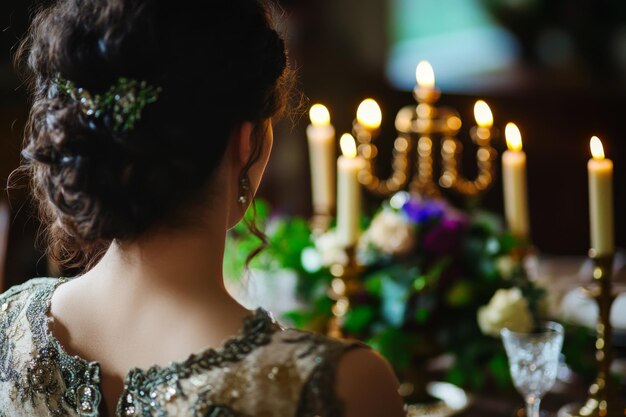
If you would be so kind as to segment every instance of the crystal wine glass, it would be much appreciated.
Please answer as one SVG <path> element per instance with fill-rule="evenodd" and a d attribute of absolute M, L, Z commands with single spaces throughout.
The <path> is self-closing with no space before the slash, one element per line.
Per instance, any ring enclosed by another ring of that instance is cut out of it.
<path fill-rule="evenodd" d="M 504 346 L 507 353 L 512 380 L 516 388 L 524 398 L 526 403 L 526 417 L 539 417 L 540 402 L 545 393 L 555 384 L 559 363 L 559 356 L 562 348 L 564 333 L 563 326 L 554 322 L 542 322 L 532 332 L 517 332 L 505 328 L 501 330 L 501 334 Z"/>

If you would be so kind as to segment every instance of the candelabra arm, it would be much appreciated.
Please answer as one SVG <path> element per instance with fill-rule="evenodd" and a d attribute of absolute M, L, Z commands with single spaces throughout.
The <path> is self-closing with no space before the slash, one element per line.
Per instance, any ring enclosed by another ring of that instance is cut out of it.
<path fill-rule="evenodd" d="M 359 143 L 358 152 L 365 162 L 365 166 L 359 175 L 359 181 L 371 192 L 379 196 L 388 197 L 407 186 L 411 194 L 426 197 L 437 198 L 441 197 L 439 186 L 453 190 L 466 197 L 474 197 L 487 190 L 495 179 L 495 161 L 497 153 L 490 143 L 495 131 L 491 122 L 484 122 L 470 131 L 473 142 L 478 146 L 476 157 L 478 168 L 475 180 L 469 180 L 460 173 L 462 144 L 457 138 L 462 125 L 460 114 L 453 108 L 436 106 L 441 94 L 436 87 L 418 84 L 412 93 L 418 105 L 409 105 L 400 109 L 396 115 L 395 126 L 398 136 L 394 143 L 391 177 L 382 180 L 376 171 L 376 159 L 379 151 L 374 142 L 379 133 L 379 124 L 369 124 L 360 119 L 357 111 L 357 119 L 353 124 L 353 135 Z M 436 159 L 436 149 L 441 144 L 442 161 L 439 165 Z M 434 171 L 441 165 L 442 173 L 438 182 Z"/>
<path fill-rule="evenodd" d="M 495 173 L 495 166 L 494 162 L 497 156 L 497 152 L 490 144 L 492 133 L 490 128 L 478 127 L 480 128 L 473 128 L 470 133 L 473 141 L 478 147 L 476 153 L 476 157 L 478 168 L 477 175 L 474 180 L 470 180 L 459 173 L 459 167 L 461 164 L 461 156 L 462 146 L 461 142 L 451 135 L 443 138 L 441 150 L 442 158 L 442 174 L 438 183 L 444 188 L 450 188 L 465 196 L 475 196 L 488 189 L 494 181 Z"/>
<path fill-rule="evenodd" d="M 409 160 L 409 155 L 413 146 L 410 137 L 401 135 L 395 140 L 392 159 L 392 172 L 390 177 L 386 179 L 380 178 L 377 173 L 376 164 L 378 149 L 372 140 L 377 136 L 378 131 L 374 132 L 370 131 L 355 123 L 353 125 L 353 134 L 359 142 L 358 151 L 365 162 L 365 167 L 359 174 L 359 181 L 371 192 L 382 197 L 386 197 L 404 188 L 408 181 L 410 167 Z"/>

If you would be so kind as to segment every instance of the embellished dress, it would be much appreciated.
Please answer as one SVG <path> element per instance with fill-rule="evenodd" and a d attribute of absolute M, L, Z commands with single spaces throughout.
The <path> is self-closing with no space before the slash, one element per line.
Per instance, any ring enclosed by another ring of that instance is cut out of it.
<path fill-rule="evenodd" d="M 346 342 L 296 330 L 280 328 L 263 309 L 258 309 L 244 320 L 243 327 L 239 334 L 225 341 L 219 349 L 208 349 L 181 362 L 144 369 L 134 368 L 125 375 L 124 390 L 117 404 L 116 416 L 257 417 L 339 417 L 343 415 L 342 405 L 335 392 L 335 371 L 340 357 L 346 350 L 362 345 L 355 342 Z M 101 416 L 101 407 L 100 364 L 69 355 L 49 330 L 49 306 L 54 289 L 66 280 L 53 278 L 35 278 L 0 295 L 0 417 L 71 416 Z"/>

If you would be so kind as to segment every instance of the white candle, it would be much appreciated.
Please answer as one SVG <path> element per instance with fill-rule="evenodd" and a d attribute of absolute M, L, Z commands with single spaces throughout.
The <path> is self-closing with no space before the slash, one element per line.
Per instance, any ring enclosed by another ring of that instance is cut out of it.
<path fill-rule="evenodd" d="M 361 208 L 361 189 L 358 180 L 358 174 L 364 167 L 364 162 L 362 158 L 357 155 L 355 139 L 350 135 L 346 133 L 340 138 L 340 144 L 343 155 L 337 159 L 337 187 L 338 191 L 337 204 L 337 230 L 338 238 L 341 244 L 348 247 L 356 244 L 360 233 L 359 227 Z"/>
<path fill-rule="evenodd" d="M 380 127 L 382 119 L 382 115 L 381 110 L 379 106 L 376 101 L 370 98 L 367 98 L 360 103 L 357 110 L 357 122 L 369 131 L 375 131 Z"/>
<path fill-rule="evenodd" d="M 503 185 L 505 209 L 505 215 L 508 227 L 512 234 L 521 239 L 527 239 L 529 234 L 529 224 L 526 175 L 526 155 L 522 150 L 522 143 L 520 131 L 514 123 L 507 123 L 505 130 L 505 134 L 508 150 L 504 152 L 502 156 L 503 176 Z"/>
<path fill-rule="evenodd" d="M 493 124 L 493 115 L 490 108 L 486 102 L 482 100 L 477 100 L 474 106 L 474 113 L 476 122 L 479 128 L 491 128 Z"/>
<path fill-rule="evenodd" d="M 587 165 L 589 188 L 590 223 L 591 241 L 591 246 L 597 255 L 612 255 L 614 251 L 613 203 L 613 188 L 612 184 L 613 168 L 613 164 L 611 160 L 605 159 L 602 144 L 599 138 L 595 136 L 591 138 L 590 145 L 592 156 Z"/>
<path fill-rule="evenodd" d="M 309 111 L 311 123 L 306 130 L 307 135 L 309 152 L 312 194 L 312 198 L 314 213 L 323 214 L 329 214 L 333 211 L 335 204 L 335 185 L 334 181 L 335 173 L 335 168 L 334 164 L 335 156 L 335 132 L 334 128 L 330 123 L 330 116 L 326 107 L 320 104 L 314 104 Z"/>
<path fill-rule="evenodd" d="M 429 114 L 434 110 L 430 106 L 434 104 L 440 97 L 440 91 L 435 86 L 435 76 L 433 68 L 428 61 L 420 61 L 416 68 L 416 79 L 417 85 L 414 90 L 414 95 L 420 104 L 424 104 L 427 106 L 420 112 L 420 106 L 418 104 L 417 113 L 426 112 Z"/>
<path fill-rule="evenodd" d="M 431 65 L 428 61 L 423 60 L 419 62 L 416 68 L 416 80 L 419 87 L 425 89 L 434 89 L 435 85 L 435 80 L 434 71 Z"/>

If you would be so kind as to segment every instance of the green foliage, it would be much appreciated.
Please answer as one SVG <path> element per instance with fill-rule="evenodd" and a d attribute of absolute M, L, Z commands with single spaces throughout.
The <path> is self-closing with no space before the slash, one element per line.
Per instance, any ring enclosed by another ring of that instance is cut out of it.
<path fill-rule="evenodd" d="M 562 352 L 565 357 L 566 361 L 574 371 L 583 376 L 583 378 L 589 381 L 596 376 L 597 368 L 597 363 L 595 357 L 595 332 L 585 327 L 572 325 L 565 325 L 565 338 Z"/>
<path fill-rule="evenodd" d="M 305 274 L 301 261 L 301 254 L 304 249 L 313 245 L 311 238 L 311 231 L 306 221 L 300 218 L 280 218 L 270 221 L 270 207 L 265 201 L 257 199 L 244 215 L 244 219 L 240 222 L 230 231 L 226 244 L 224 270 L 226 276 L 232 279 L 237 279 L 243 276 L 246 266 L 246 262 L 250 253 L 262 246 L 263 242 L 249 231 L 247 224 L 256 224 L 261 230 L 265 230 L 268 245 L 255 257 L 251 259 L 248 266 L 252 269 L 260 269 L 274 271 L 281 269 L 292 269 L 300 273 Z"/>
<path fill-rule="evenodd" d="M 348 332 L 352 334 L 357 334 L 362 333 L 373 319 L 375 315 L 375 309 L 371 306 L 365 305 L 361 305 L 349 310 L 345 317 L 345 320 L 343 324 L 343 328 Z"/>
<path fill-rule="evenodd" d="M 323 331 L 326 322 L 331 316 L 332 300 L 328 298 L 327 293 L 331 278 L 326 270 L 314 272 L 307 271 L 302 265 L 302 255 L 304 250 L 313 247 L 311 230 L 307 222 L 302 218 L 285 216 L 272 219 L 269 205 L 264 200 L 256 199 L 245 214 L 243 219 L 227 235 L 223 269 L 226 279 L 239 280 L 244 276 L 247 268 L 268 271 L 291 270 L 298 275 L 298 294 L 306 301 L 308 306 L 306 310 L 291 311 L 285 314 L 285 318 L 298 328 Z M 266 234 L 267 246 L 247 263 L 250 253 L 262 246 L 263 242 L 249 231 L 248 224 L 254 224 Z"/>
<path fill-rule="evenodd" d="M 388 327 L 379 332 L 374 336 L 367 340 L 367 344 L 383 355 L 391 364 L 396 369 L 406 369 L 410 367 L 412 360 L 412 352 L 415 346 L 419 343 L 418 336 L 392 327 Z"/>
<path fill-rule="evenodd" d="M 527 278 L 521 265 L 515 262 L 516 255 L 527 243 L 518 240 L 504 230 L 499 217 L 485 211 L 475 210 L 470 214 L 464 213 L 462 228 L 450 230 L 462 232 L 450 237 L 444 234 L 450 231 L 442 228 L 443 220 L 430 217 L 415 226 L 416 250 L 407 255 L 389 256 L 370 244 L 365 252 L 368 257 L 360 274 L 360 289 L 350 298 L 350 307 L 342 322 L 342 330 L 348 336 L 363 340 L 387 358 L 399 375 L 415 374 L 427 359 L 444 352 L 452 354 L 456 360 L 446 374 L 449 381 L 466 388 L 479 389 L 488 381 L 504 389 L 512 387 L 505 353 L 501 341 L 483 334 L 477 324 L 477 309 L 487 304 L 497 289 L 519 287 L 528 301 L 533 314 L 538 320 L 540 303 L 546 294 Z M 332 314 L 333 300 L 328 296 L 332 278 L 328 266 L 304 267 L 303 256 L 308 250 L 318 254 L 308 223 L 304 219 L 293 217 L 271 218 L 268 204 L 257 202 L 256 222 L 267 232 L 268 247 L 251 261 L 249 267 L 272 271 L 288 269 L 298 274 L 298 295 L 306 305 L 305 309 L 287 312 L 285 316 L 296 328 L 323 331 Z M 245 268 L 246 258 L 261 242 L 247 231 L 246 225 L 238 224 L 229 235 L 225 268 L 229 276 L 241 276 Z M 580 354 L 571 346 L 565 349 L 571 357 Z M 373 220 L 364 216 L 362 220 L 365 230 Z M 499 263 L 504 259 L 511 265 L 506 270 Z M 247 221 L 252 221 L 253 216 L 251 211 L 245 214 Z M 458 212 L 452 212 L 451 219 L 458 220 Z"/>

